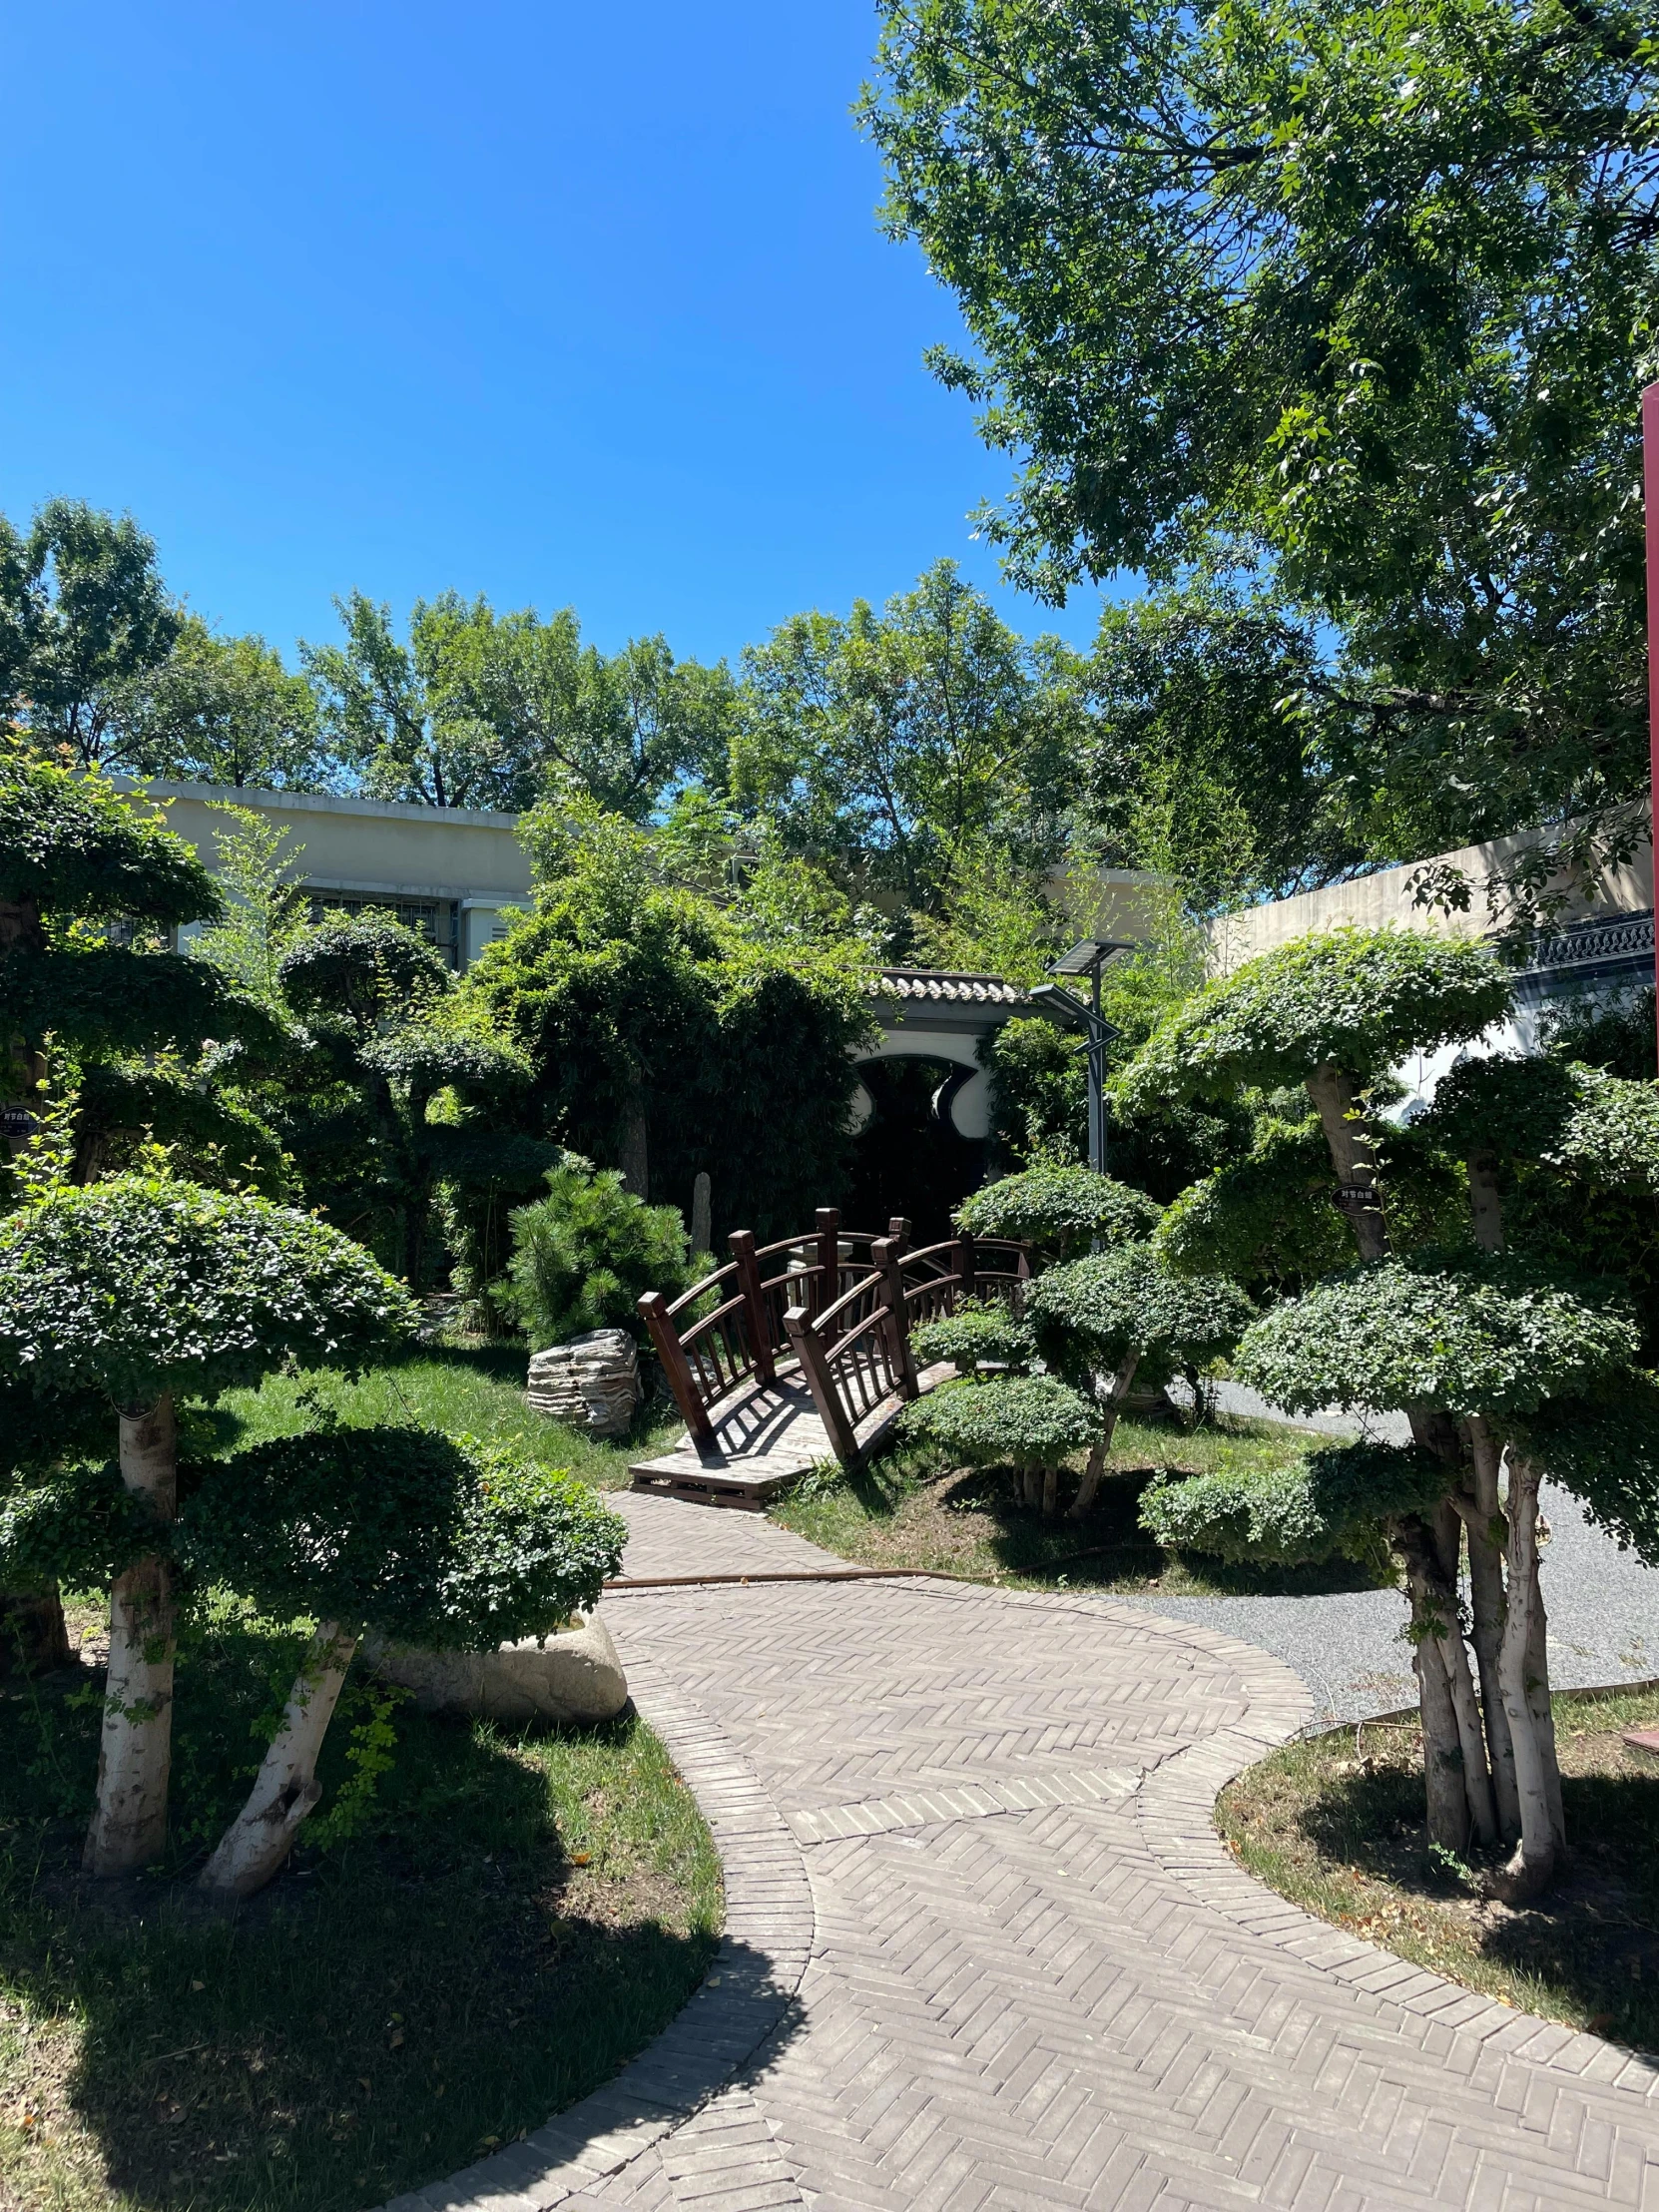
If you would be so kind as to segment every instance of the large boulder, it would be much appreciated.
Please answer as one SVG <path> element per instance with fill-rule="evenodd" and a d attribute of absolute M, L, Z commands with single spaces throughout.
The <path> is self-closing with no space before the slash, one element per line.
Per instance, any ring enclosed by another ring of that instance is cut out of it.
<path fill-rule="evenodd" d="M 484 1653 L 442 1652 L 365 1638 L 365 1656 L 376 1675 L 409 1690 L 420 1707 L 518 1723 L 540 1720 L 579 1725 L 611 1720 L 629 1700 L 626 1679 L 611 1636 L 595 1614 L 566 1631 L 540 1640 L 531 1638 Z"/>
<path fill-rule="evenodd" d="M 628 1331 L 604 1328 L 580 1335 L 566 1343 L 534 1354 L 529 1363 L 527 1398 L 531 1406 L 570 1425 L 600 1436 L 615 1437 L 626 1433 L 642 1393 L 637 1346 Z"/>

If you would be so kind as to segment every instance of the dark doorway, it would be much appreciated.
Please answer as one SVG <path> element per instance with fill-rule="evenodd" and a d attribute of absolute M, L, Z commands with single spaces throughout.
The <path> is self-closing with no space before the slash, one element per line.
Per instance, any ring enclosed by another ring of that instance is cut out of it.
<path fill-rule="evenodd" d="M 894 1214 L 908 1218 L 917 1244 L 934 1241 L 951 1234 L 950 1212 L 983 1178 L 985 1144 L 961 1137 L 950 1118 L 950 1101 L 976 1072 L 970 1067 L 931 1056 L 907 1055 L 859 1062 L 858 1073 L 873 1107 L 854 1142 L 851 1180 L 841 1216 L 850 1229 L 882 1229 Z"/>

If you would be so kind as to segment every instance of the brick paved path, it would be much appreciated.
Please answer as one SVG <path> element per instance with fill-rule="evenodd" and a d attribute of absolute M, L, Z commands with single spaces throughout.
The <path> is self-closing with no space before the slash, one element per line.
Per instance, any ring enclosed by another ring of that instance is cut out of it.
<path fill-rule="evenodd" d="M 642 1709 L 668 1740 L 711 1819 L 728 1873 L 728 1933 L 717 1971 L 660 2041 L 613 2084 L 519 2146 L 399 2204 L 398 2212 L 444 2207 L 822 2208 L 1109 2207 L 1132 2212 L 1251 2206 L 1301 2212 L 1439 2206 L 1530 2212 L 1603 2204 L 1659 2208 L 1659 2073 L 1616 2047 L 1514 2014 L 1302 1916 L 1234 1867 L 1209 1825 L 1217 1788 L 1301 1722 L 1308 1693 L 1281 1663 L 1213 1631 L 1084 1597 L 1028 1596 L 919 1581 L 802 1581 L 619 1592 L 605 1606 Z M 658 1500 L 630 1498 L 630 1572 L 697 1572 L 697 1561 L 807 1574 L 827 1556 L 763 1523 Z"/>

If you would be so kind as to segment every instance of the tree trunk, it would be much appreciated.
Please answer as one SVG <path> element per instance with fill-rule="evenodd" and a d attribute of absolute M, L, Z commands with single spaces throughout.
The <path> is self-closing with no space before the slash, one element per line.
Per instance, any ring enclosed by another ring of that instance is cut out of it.
<path fill-rule="evenodd" d="M 1058 1467 L 1050 1466 L 1044 1470 L 1041 1491 L 1041 1512 L 1045 1518 L 1056 1516 L 1058 1500 Z"/>
<path fill-rule="evenodd" d="M 1494 1155 L 1478 1154 L 1467 1160 L 1466 1167 L 1473 1233 L 1476 1243 L 1487 1252 L 1500 1252 L 1505 1248 L 1502 1204 L 1497 1179 L 1497 1163 Z"/>
<path fill-rule="evenodd" d="M 1103 1427 L 1101 1437 L 1092 1448 L 1081 1479 L 1078 1492 L 1066 1515 L 1070 1518 L 1082 1519 L 1093 1507 L 1103 1478 L 1117 1418 L 1131 1387 L 1141 1357 L 1138 1350 L 1131 1350 L 1117 1371 L 1102 1413 Z"/>
<path fill-rule="evenodd" d="M 169 1569 L 162 1557 L 148 1554 L 119 1576 L 112 1587 L 110 1652 L 99 1758 L 97 1800 L 84 1851 L 83 1868 L 95 1877 L 117 1874 L 154 1862 L 166 1847 L 174 1674 L 174 1613 Z M 145 1497 L 160 1520 L 175 1518 L 177 1494 L 177 1434 L 172 1398 L 165 1394 L 151 1407 L 123 1408 L 120 1413 L 120 1467 L 125 1486 Z"/>
<path fill-rule="evenodd" d="M 1473 1510 L 1464 1514 L 1469 1558 L 1472 1626 L 1498 1828 L 1501 1839 L 1511 1844 L 1520 1836 L 1520 1813 L 1512 1743 L 1501 1690 L 1499 1654 L 1504 1612 L 1502 1549 L 1504 1530 L 1498 1482 L 1499 1448 L 1482 1416 L 1471 1416 L 1467 1422 L 1473 1467 Z"/>
<path fill-rule="evenodd" d="M 304 1662 L 289 1693 L 281 1721 L 242 1811 L 226 1831 L 200 1877 L 201 1888 L 227 1899 L 251 1896 L 275 1877 L 287 1857 L 301 1825 L 322 1794 L 314 1769 L 356 1646 L 357 1636 L 336 1622 L 322 1622 L 315 1630 Z"/>
<path fill-rule="evenodd" d="M 1406 1564 L 1418 1677 L 1430 1835 L 1435 1842 L 1446 1842 L 1435 1826 L 1450 1828 L 1449 1777 L 1455 1778 L 1462 1805 L 1456 1820 L 1458 1843 L 1444 1846 L 1462 1853 L 1470 1836 L 1487 1847 L 1497 1839 L 1496 1821 L 1480 1716 L 1457 1614 L 1455 1580 L 1446 1563 L 1447 1534 L 1414 1517 L 1399 1523 L 1398 1539 Z M 1455 1522 L 1449 1536 L 1452 1562 L 1456 1556 Z"/>
<path fill-rule="evenodd" d="M 1561 1786 L 1550 1693 L 1547 1653 L 1546 1614 L 1538 1576 L 1538 1563 L 1535 1557 L 1532 1572 L 1531 1617 L 1527 1656 L 1527 1694 L 1543 1766 L 1545 1790 L 1558 1852 L 1566 1843 Z"/>
<path fill-rule="evenodd" d="M 625 1188 L 643 1201 L 649 1202 L 649 1161 L 648 1116 L 643 1094 L 636 1094 L 624 1119 L 621 1146 L 621 1170 Z"/>
<path fill-rule="evenodd" d="M 1333 1062 L 1326 1062 L 1306 1078 L 1306 1088 L 1317 1109 L 1338 1179 L 1337 1203 L 1353 1229 L 1362 1259 L 1370 1263 L 1388 1256 L 1388 1238 L 1378 1195 L 1375 1160 L 1369 1130 L 1357 1105 L 1355 1085 L 1348 1073 Z"/>
<path fill-rule="evenodd" d="M 73 1656 L 61 1603 L 56 1591 L 0 1591 L 0 1680 L 14 1669 L 23 1674 L 46 1673 L 73 1663 Z"/>
<path fill-rule="evenodd" d="M 1500 1683 L 1513 1746 L 1520 1811 L 1520 1842 L 1491 1886 L 1507 1904 L 1523 1903 L 1539 1895 L 1552 1880 L 1557 1856 L 1556 1821 L 1552 1812 L 1549 1772 L 1529 1696 L 1529 1659 L 1533 1656 L 1538 1593 L 1536 1567 L 1537 1471 L 1511 1448 L 1508 1463 L 1505 1620 L 1499 1650 Z"/>

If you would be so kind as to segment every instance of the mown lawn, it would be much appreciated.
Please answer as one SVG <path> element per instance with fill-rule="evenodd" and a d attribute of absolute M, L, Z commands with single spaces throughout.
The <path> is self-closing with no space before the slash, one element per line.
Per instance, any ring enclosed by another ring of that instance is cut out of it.
<path fill-rule="evenodd" d="M 635 1719 L 579 1734 L 519 1734 L 396 1708 L 397 1759 L 353 1833 L 326 1850 L 305 1844 L 271 1890 L 229 1917 L 200 1908 L 188 1877 L 242 1792 L 269 1663 L 291 1664 L 291 1645 L 264 1624 L 245 1622 L 209 1658 L 201 1652 L 180 1666 L 174 1793 L 179 1823 L 170 1864 L 141 1879 L 91 1889 L 77 1873 L 96 1760 L 97 1708 L 60 1679 L 0 1696 L 0 2202 L 32 2212 L 350 2212 L 432 2179 L 517 2136 L 605 2080 L 673 2017 L 705 1973 L 723 1911 L 718 1861 L 694 1802 L 653 1734 Z M 350 1734 L 371 1709 L 344 1709 L 326 1745 L 321 1820 L 338 1804 Z"/>
<path fill-rule="evenodd" d="M 1233 1594 L 1263 1592 L 1304 1593 L 1370 1586 L 1369 1571 L 1346 1561 L 1299 1569 L 1235 1567 L 1196 1555 L 1163 1552 L 1138 1525 L 1139 1498 L 1147 1483 L 1167 1470 L 1202 1472 L 1224 1467 L 1272 1467 L 1290 1462 L 1308 1446 L 1309 1433 L 1279 1424 L 1225 1416 L 1189 1431 L 1172 1424 L 1120 1420 L 1097 1506 L 1084 1520 L 1046 1519 L 1015 1501 L 1012 1477 L 1000 1471 L 951 1471 L 921 1450 L 894 1450 L 860 1477 L 814 1476 L 771 1509 L 774 1519 L 839 1555 L 863 1564 L 951 1572 L 1016 1588 L 1080 1587 L 1129 1593 Z"/>
<path fill-rule="evenodd" d="M 680 1419 L 655 1417 L 645 1408 L 630 1437 L 617 1442 L 596 1441 L 531 1409 L 525 1401 L 527 1355 L 522 1346 L 419 1346 L 400 1359 L 382 1363 L 354 1381 L 326 1370 L 299 1377 L 270 1376 L 259 1389 L 229 1392 L 209 1418 L 211 1448 L 221 1450 L 303 1429 L 308 1423 L 307 1405 L 328 1407 L 350 1425 L 374 1422 L 430 1424 L 449 1433 L 468 1432 L 490 1441 L 512 1442 L 542 1463 L 566 1469 L 599 1490 L 627 1486 L 629 1461 L 668 1445 L 681 1430 Z"/>
<path fill-rule="evenodd" d="M 96 1773 L 103 1601 L 86 1597 L 66 1607 L 89 1652 L 76 1674 L 0 1692 L 0 2212 L 350 2212 L 437 2177 L 541 2122 L 606 2079 L 670 2020 L 702 1978 L 722 1920 L 720 1868 L 696 1806 L 652 1732 L 632 1717 L 596 1731 L 523 1733 L 427 1715 L 352 1676 L 323 1752 L 324 1798 L 289 1866 L 268 1892 L 228 1917 L 200 1907 L 189 1879 L 244 1794 L 262 1748 L 253 1730 L 301 1648 L 292 1625 L 258 1620 L 230 1599 L 184 1640 L 177 1685 L 171 1857 L 141 1880 L 92 1888 L 77 1863 Z M 625 1484 L 629 1459 L 678 1424 L 648 1424 L 615 1445 L 591 1441 L 528 1408 L 522 1348 L 422 1347 L 361 1377 L 275 1377 L 189 1421 L 185 1450 L 212 1453 L 304 1427 L 325 1406 L 347 1421 L 419 1422 L 505 1441 L 604 1490 Z M 352 1790 L 353 1758 L 389 1723 L 396 1754 L 371 1794 Z"/>
<path fill-rule="evenodd" d="M 1473 1880 L 1430 1858 L 1424 1842 L 1421 1743 L 1416 1723 L 1351 1726 L 1285 1747 L 1238 1778 L 1217 1802 L 1217 1827 L 1241 1863 L 1281 1896 L 1413 1961 L 1525 2011 L 1659 2053 L 1659 1757 L 1624 1745 L 1622 1730 L 1659 1724 L 1659 1693 L 1645 1689 L 1562 1695 L 1553 1701 L 1571 1862 L 1554 1891 L 1519 1912 L 1479 1899 Z"/>

